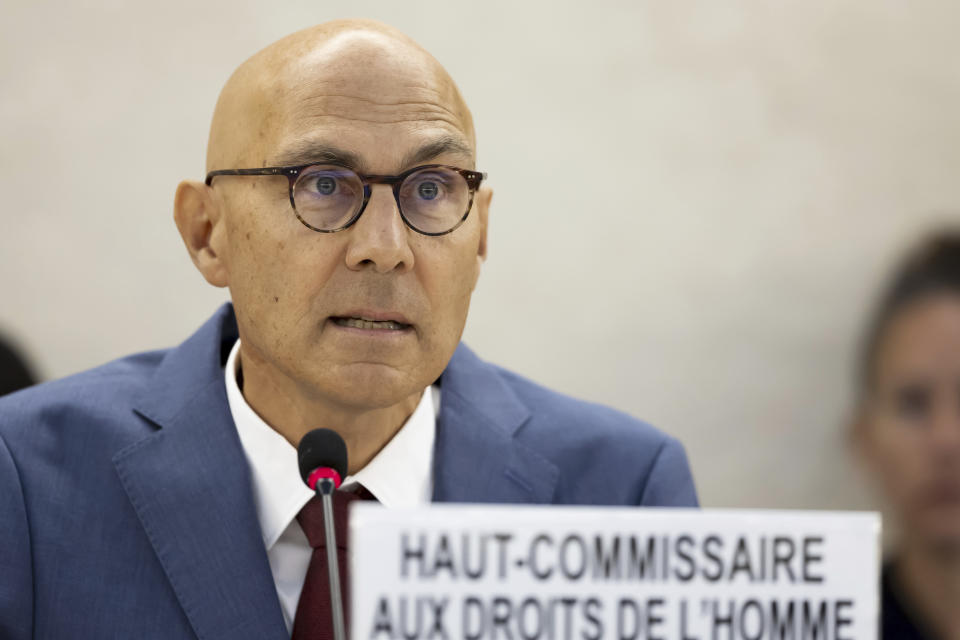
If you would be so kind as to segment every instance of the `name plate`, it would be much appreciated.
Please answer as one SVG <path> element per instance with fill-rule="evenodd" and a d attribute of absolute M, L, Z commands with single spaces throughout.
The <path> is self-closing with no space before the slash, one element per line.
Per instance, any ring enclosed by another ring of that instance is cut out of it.
<path fill-rule="evenodd" d="M 355 502 L 350 514 L 352 639 L 433 639 L 720 640 L 872 640 L 877 638 L 879 609 L 880 518 L 874 513 L 652 509 L 590 507 L 438 505 L 416 510 L 392 510 L 368 503 Z"/>

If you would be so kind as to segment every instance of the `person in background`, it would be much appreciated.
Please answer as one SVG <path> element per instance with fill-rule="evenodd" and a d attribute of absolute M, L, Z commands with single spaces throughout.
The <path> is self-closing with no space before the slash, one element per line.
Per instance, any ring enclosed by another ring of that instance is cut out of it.
<path fill-rule="evenodd" d="M 880 299 L 862 346 L 858 408 L 852 429 L 854 443 L 887 504 L 891 517 L 886 527 L 898 533 L 882 570 L 881 637 L 885 639 L 960 639 L 960 230 L 933 234 L 908 255 Z"/>
<path fill-rule="evenodd" d="M 0 336 L 0 396 L 32 386 L 38 382 L 31 367 L 20 352 L 7 340 Z"/>

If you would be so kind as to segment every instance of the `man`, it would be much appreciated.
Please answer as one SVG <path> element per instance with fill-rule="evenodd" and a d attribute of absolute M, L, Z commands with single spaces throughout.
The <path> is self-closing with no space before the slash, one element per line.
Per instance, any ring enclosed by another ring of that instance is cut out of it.
<path fill-rule="evenodd" d="M 348 444 L 350 484 L 391 507 L 441 501 L 695 506 L 695 492 L 682 448 L 675 440 L 622 414 L 557 395 L 481 360 L 458 342 L 483 259 L 491 194 L 474 166 L 476 144 L 471 116 L 452 80 L 432 57 L 399 32 L 378 23 L 343 20 L 293 34 L 252 57 L 231 76 L 217 103 L 209 139 L 207 181 L 181 183 L 175 197 L 175 220 L 196 268 L 213 286 L 229 287 L 233 306 L 225 306 L 179 348 L 134 356 L 9 398 L 0 403 L 0 636 L 6 638 L 283 638 L 305 625 L 301 596 L 312 555 L 299 516 L 312 497 L 297 476 L 295 446 L 306 431 L 321 426 L 336 429 Z"/>

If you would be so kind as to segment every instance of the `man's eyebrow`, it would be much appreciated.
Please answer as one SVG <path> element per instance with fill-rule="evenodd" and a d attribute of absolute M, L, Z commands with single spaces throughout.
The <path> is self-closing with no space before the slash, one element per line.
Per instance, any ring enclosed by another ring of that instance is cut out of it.
<path fill-rule="evenodd" d="M 356 171 L 363 171 L 365 164 L 357 154 L 327 144 L 308 141 L 298 141 L 288 149 L 279 153 L 275 162 L 275 166 L 297 166 L 311 164 L 331 164 L 348 167 Z M 472 160 L 473 152 L 470 146 L 461 139 L 451 136 L 443 136 L 407 154 L 398 169 L 403 170 L 428 161 L 445 154 L 458 154 Z"/>
<path fill-rule="evenodd" d="M 333 164 L 359 170 L 363 168 L 363 162 L 356 154 L 330 145 L 306 141 L 302 141 L 295 144 L 289 149 L 278 154 L 276 161 L 276 166 L 297 166 L 311 164 Z"/>
<path fill-rule="evenodd" d="M 431 142 L 408 154 L 404 159 L 402 165 L 404 169 L 414 166 L 433 159 L 444 154 L 459 154 L 472 161 L 473 157 L 473 152 L 470 146 L 460 139 L 452 136 L 444 136 L 432 142 Z"/>

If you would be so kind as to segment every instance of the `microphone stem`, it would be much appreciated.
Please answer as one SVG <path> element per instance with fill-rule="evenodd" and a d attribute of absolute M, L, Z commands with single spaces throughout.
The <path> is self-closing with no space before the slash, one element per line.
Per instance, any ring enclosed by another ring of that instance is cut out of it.
<path fill-rule="evenodd" d="M 344 617 L 339 572 L 339 568 L 334 520 L 332 494 L 334 489 L 332 480 L 324 479 L 317 484 L 322 501 L 324 518 L 325 542 L 327 557 L 329 581 L 331 599 L 334 640 L 346 640 Z"/>

